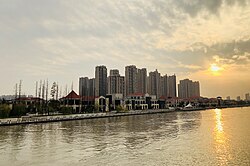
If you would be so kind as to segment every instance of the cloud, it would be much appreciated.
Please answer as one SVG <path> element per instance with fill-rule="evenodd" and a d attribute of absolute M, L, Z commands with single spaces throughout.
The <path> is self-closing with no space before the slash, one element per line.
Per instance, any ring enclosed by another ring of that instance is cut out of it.
<path fill-rule="evenodd" d="M 49 75 L 56 79 L 75 79 L 80 75 L 93 76 L 95 65 L 104 64 L 111 68 L 118 68 L 123 73 L 124 65 L 134 64 L 140 67 L 147 67 L 148 71 L 158 69 L 163 74 L 173 73 L 180 74 L 192 73 L 205 70 L 207 63 L 212 63 L 217 60 L 221 63 L 229 65 L 249 65 L 250 27 L 250 9 L 248 5 L 249 0 L 195 0 L 191 1 L 185 0 L 147 0 L 129 1 L 95 0 L 91 1 L 83 0 L 61 0 L 25 3 L 21 1 L 14 0 L 1 2 L 0 11 L 0 46 L 1 66 L 6 69 L 11 62 L 18 62 L 18 64 L 12 63 L 12 70 L 8 71 L 15 77 L 26 77 L 31 80 L 36 77 Z M 20 72 L 16 75 L 15 70 Z"/>
<path fill-rule="evenodd" d="M 206 45 L 202 43 L 197 43 L 191 46 L 193 52 L 198 52 L 209 58 L 209 57 L 213 59 L 216 63 L 227 64 L 250 65 L 250 39 L 246 40 L 241 40 L 224 43 L 219 43 L 209 46 Z"/>
<path fill-rule="evenodd" d="M 219 10 L 221 9 L 223 5 L 233 6 L 235 5 L 244 6 L 250 1 L 246 0 L 191 0 L 193 1 L 185 0 L 177 0 L 179 1 L 174 1 L 175 5 L 181 10 L 186 13 L 187 13 L 192 17 L 194 17 L 198 15 L 199 13 L 204 12 L 209 12 L 210 14 L 214 14 L 218 15 L 219 14 Z"/>

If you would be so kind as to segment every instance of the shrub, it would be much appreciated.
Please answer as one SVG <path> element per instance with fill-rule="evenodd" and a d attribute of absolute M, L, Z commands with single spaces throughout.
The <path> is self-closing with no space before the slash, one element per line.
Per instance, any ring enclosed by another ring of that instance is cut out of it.
<path fill-rule="evenodd" d="M 61 107 L 59 112 L 63 114 L 72 114 L 73 113 L 73 109 L 70 107 Z"/>
<path fill-rule="evenodd" d="M 121 105 L 117 105 L 119 106 L 116 106 L 116 111 L 119 112 L 124 111 Z"/>
<path fill-rule="evenodd" d="M 26 107 L 25 105 L 21 104 L 16 104 L 18 105 L 13 105 L 13 107 L 11 111 L 10 112 L 10 117 L 20 117 L 26 115 L 27 112 Z"/>
<path fill-rule="evenodd" d="M 6 104 L 1 104 L 0 107 L 0 118 L 8 118 L 10 115 L 11 108 Z"/>

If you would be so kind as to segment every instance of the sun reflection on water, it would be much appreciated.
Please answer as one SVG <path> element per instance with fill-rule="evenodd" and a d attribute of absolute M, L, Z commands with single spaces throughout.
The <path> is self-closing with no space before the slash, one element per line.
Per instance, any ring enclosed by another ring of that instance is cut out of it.
<path fill-rule="evenodd" d="M 216 117 L 216 130 L 218 133 L 222 133 L 223 132 L 223 128 L 222 119 L 221 110 L 219 109 L 215 109 Z"/>
<path fill-rule="evenodd" d="M 214 110 L 215 114 L 215 117 L 216 123 L 214 131 L 215 135 L 215 143 L 214 141 L 215 146 L 216 156 L 221 166 L 222 165 L 227 165 L 230 159 L 231 161 L 232 157 L 229 150 L 229 145 L 226 134 L 223 127 L 223 119 L 221 109 L 216 109 Z"/>

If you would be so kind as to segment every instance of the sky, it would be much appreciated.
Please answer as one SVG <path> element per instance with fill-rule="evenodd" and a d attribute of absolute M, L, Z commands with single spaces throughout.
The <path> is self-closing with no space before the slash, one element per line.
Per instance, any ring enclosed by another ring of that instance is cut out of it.
<path fill-rule="evenodd" d="M 9 94 L 14 94 L 15 84 L 22 80 L 22 93 L 35 95 L 35 82 L 41 80 L 49 80 L 50 87 L 55 80 L 64 90 L 66 85 L 71 88 L 72 81 L 74 89 L 78 91 L 78 78 L 83 76 L 94 77 L 95 65 L 106 65 L 108 69 L 119 69 L 123 76 L 125 66 L 134 64 L 139 68 L 147 67 L 148 72 L 157 69 L 163 75 L 169 75 L 176 74 L 178 80 L 189 78 L 196 81 L 200 81 L 201 89 L 201 95 L 207 97 L 228 96 L 232 98 L 241 97 L 250 92 L 250 0 L 130 0 L 44 0 L 40 1 L 28 0 L 0 0 L 0 90 L 0 95 Z"/>

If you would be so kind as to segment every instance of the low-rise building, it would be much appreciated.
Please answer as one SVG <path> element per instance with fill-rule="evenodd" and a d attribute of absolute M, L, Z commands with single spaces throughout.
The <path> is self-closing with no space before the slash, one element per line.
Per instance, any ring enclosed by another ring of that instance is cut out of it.
<path fill-rule="evenodd" d="M 159 105 L 158 100 L 155 95 L 151 96 L 148 94 L 138 93 L 134 93 L 136 94 L 132 94 L 128 95 L 126 99 L 125 100 L 125 107 L 129 110 L 134 109 L 132 110 L 137 110 L 154 109 L 159 109 Z"/>
<path fill-rule="evenodd" d="M 76 95 L 76 92 L 72 90 L 67 96 L 60 99 L 60 101 L 62 105 L 63 106 L 72 108 L 73 112 L 80 112 L 81 108 L 81 102 L 80 104 L 81 98 L 77 93 Z"/>

